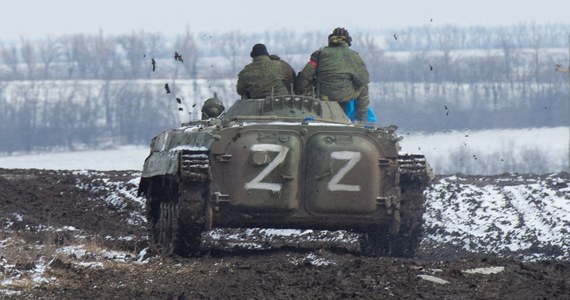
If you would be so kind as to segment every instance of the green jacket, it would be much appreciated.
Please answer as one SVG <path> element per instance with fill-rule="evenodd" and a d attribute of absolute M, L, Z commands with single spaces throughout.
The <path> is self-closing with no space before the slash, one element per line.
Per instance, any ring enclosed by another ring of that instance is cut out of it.
<path fill-rule="evenodd" d="M 347 43 L 343 41 L 333 40 L 329 40 L 329 46 L 316 51 L 311 55 L 311 59 L 297 77 L 295 92 L 298 94 L 310 94 L 314 86 L 320 90 L 321 97 L 326 96 L 329 100 L 343 102 L 347 101 L 355 97 L 369 82 L 369 74 L 365 65 L 358 53 L 350 49 Z"/>
<path fill-rule="evenodd" d="M 285 95 L 289 94 L 290 87 L 294 80 L 291 75 L 291 71 L 286 68 L 283 61 L 271 60 L 267 55 L 261 55 L 253 58 L 251 63 L 245 66 L 243 70 L 238 75 L 238 79 L 236 89 L 238 94 L 245 98 L 250 98 L 255 99 L 264 98 L 271 95 L 273 90 L 273 95 Z"/>

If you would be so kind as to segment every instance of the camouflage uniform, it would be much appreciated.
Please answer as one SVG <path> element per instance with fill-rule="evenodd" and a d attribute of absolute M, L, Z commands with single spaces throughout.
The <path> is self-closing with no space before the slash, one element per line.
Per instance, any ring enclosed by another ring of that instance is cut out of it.
<path fill-rule="evenodd" d="M 252 58 L 252 63 L 246 65 L 242 71 L 238 75 L 238 80 L 236 88 L 238 94 L 246 99 L 250 98 L 254 99 L 263 98 L 273 95 L 285 95 L 290 94 L 290 88 L 294 81 L 294 71 L 285 61 L 272 59 L 267 55 L 260 55 Z"/>
<path fill-rule="evenodd" d="M 357 104 L 358 120 L 366 121 L 368 116 L 367 111 L 370 100 L 368 92 L 369 74 L 365 65 L 358 53 L 349 48 L 350 41 L 345 36 L 329 35 L 328 46 L 316 51 L 311 55 L 311 59 L 297 77 L 295 91 L 298 94 L 311 95 L 314 88 L 319 90 L 321 99 L 325 100 L 338 101 L 340 105 L 344 107 L 352 99 L 357 99 Z"/>
<path fill-rule="evenodd" d="M 278 55 L 273 54 L 269 56 L 271 60 L 278 61 L 280 64 L 282 71 L 286 78 L 284 82 L 286 84 L 287 90 L 291 93 L 293 93 L 291 89 L 296 79 L 296 74 L 294 70 L 291 65 L 290 65 L 285 61 L 281 59 Z"/>

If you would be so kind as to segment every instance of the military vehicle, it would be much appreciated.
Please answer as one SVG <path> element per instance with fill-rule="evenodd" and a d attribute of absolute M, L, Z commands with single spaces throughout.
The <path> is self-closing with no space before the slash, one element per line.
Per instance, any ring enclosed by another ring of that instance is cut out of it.
<path fill-rule="evenodd" d="M 313 229 L 322 230 L 348 230 L 361 233 L 360 246 L 364 254 L 371 255 L 412 256 L 420 239 L 424 201 L 422 193 L 430 178 L 429 167 L 423 155 L 416 154 L 400 155 L 398 142 L 402 139 L 395 134 L 395 127 L 376 127 L 372 124 L 352 124 L 338 103 L 305 96 L 288 95 L 268 97 L 264 99 L 238 99 L 225 113 L 222 101 L 215 98 L 208 99 L 202 108 L 203 118 L 163 132 L 152 139 L 150 154 L 145 161 L 138 193 L 145 195 L 151 242 L 161 254 L 188 256 L 204 251 L 200 247 L 202 233 L 213 228 L 240 227 Z"/>

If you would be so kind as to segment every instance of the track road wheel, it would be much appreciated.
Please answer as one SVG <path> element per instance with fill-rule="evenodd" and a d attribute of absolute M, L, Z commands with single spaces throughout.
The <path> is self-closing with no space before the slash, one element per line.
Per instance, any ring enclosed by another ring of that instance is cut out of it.
<path fill-rule="evenodd" d="M 156 240 L 160 247 L 160 251 L 162 255 L 171 255 L 174 250 L 174 245 L 175 219 L 178 214 L 177 210 L 177 206 L 171 201 L 160 202 L 159 217 L 156 226 L 157 237 Z"/>
<path fill-rule="evenodd" d="M 151 188 L 148 193 L 147 208 L 147 215 L 151 238 L 151 245 L 153 251 L 162 255 L 171 255 L 190 256 L 200 253 L 201 236 L 204 229 L 206 217 L 206 210 L 205 203 L 206 191 L 203 184 L 197 183 L 190 183 L 188 184 L 174 184 Z"/>
<path fill-rule="evenodd" d="M 392 254 L 390 255 L 401 257 L 413 257 L 421 241 L 423 230 L 423 215 L 425 211 L 424 200 L 421 188 L 415 184 L 404 184 L 402 186 L 402 200 L 400 209 L 401 223 L 398 234 L 393 236 L 393 241 Z"/>
<path fill-rule="evenodd" d="M 408 257 L 413 257 L 421 241 L 423 230 L 423 215 L 425 211 L 425 196 L 423 192 L 428 185 L 433 176 L 431 169 L 424 156 L 416 154 L 414 155 L 400 155 L 399 159 L 400 167 L 400 173 L 401 199 L 400 208 L 401 224 L 399 232 L 394 238 L 394 248 L 393 252 L 395 256 Z"/>
<path fill-rule="evenodd" d="M 419 154 L 405 154 L 398 157 L 400 177 L 401 197 L 399 212 L 399 229 L 397 234 L 390 234 L 391 231 L 378 229 L 365 233 L 361 239 L 361 248 L 364 255 L 381 256 L 413 257 L 421 241 L 422 236 L 423 216 L 425 209 L 425 197 L 422 192 L 427 186 L 433 177 L 433 173 L 424 156 Z"/>
<path fill-rule="evenodd" d="M 147 199 L 146 204 L 146 215 L 148 224 L 151 252 L 163 254 L 164 246 L 168 244 L 165 240 L 167 238 L 168 224 L 169 220 L 168 213 L 170 204 L 169 203 L 171 197 L 168 194 L 168 189 L 165 189 L 164 186 L 157 181 L 149 185 L 146 194 Z"/>
<path fill-rule="evenodd" d="M 177 207 L 177 213 L 175 222 L 175 226 L 173 242 L 173 252 L 178 255 L 185 256 L 198 255 L 201 251 L 200 247 L 202 234 L 205 228 L 206 218 L 206 198 L 207 192 L 203 185 L 198 183 L 184 184 L 180 185 Z"/>

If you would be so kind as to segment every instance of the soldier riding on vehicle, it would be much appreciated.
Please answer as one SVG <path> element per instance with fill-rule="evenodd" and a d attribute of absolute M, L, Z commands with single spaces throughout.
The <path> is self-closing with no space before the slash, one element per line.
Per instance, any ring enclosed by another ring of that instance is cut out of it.
<path fill-rule="evenodd" d="M 248 99 L 263 98 L 274 95 L 286 95 L 291 94 L 291 88 L 295 81 L 294 71 L 287 63 L 278 58 L 271 58 L 264 44 L 255 44 L 250 54 L 252 58 L 252 62 L 244 67 L 244 68 L 238 75 L 238 80 L 236 88 L 238 94 L 242 96 L 242 99 Z"/>
<path fill-rule="evenodd" d="M 351 120 L 365 122 L 370 121 L 375 122 L 376 120 L 368 106 L 370 101 L 368 89 L 369 79 L 369 74 L 365 64 L 357 52 L 350 49 L 352 39 L 348 32 L 345 28 L 337 27 L 328 37 L 328 46 L 322 48 L 312 53 L 310 60 L 298 75 L 296 81 L 295 91 L 297 94 L 312 95 L 314 90 L 317 90 L 317 96 L 324 100 L 337 101 L 347 113 L 356 105 L 356 114 Z"/>

